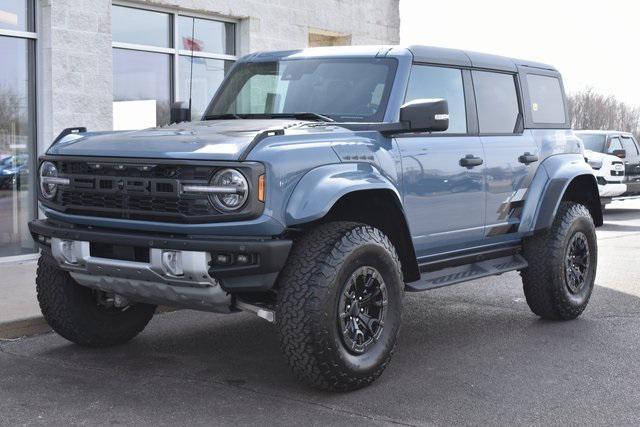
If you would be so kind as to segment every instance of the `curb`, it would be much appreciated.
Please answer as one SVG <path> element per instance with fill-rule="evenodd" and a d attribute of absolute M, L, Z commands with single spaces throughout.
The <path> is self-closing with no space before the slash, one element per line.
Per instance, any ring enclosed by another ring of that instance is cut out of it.
<path fill-rule="evenodd" d="M 13 339 L 43 334 L 51 331 L 51 328 L 41 316 L 37 316 L 29 318 L 12 321 L 4 323 L 0 323 L 0 340 L 5 339 Z"/>
<path fill-rule="evenodd" d="M 35 316 L 33 317 L 0 323 L 0 340 L 9 340 L 34 336 L 50 332 L 52 330 L 45 320 L 42 316 Z M 177 311 L 177 309 L 175 308 L 164 306 L 159 306 L 156 310 L 156 315 Z"/>

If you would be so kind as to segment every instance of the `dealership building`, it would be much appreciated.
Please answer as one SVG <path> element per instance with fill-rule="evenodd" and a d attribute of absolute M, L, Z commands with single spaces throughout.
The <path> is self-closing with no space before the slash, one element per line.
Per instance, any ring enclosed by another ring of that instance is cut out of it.
<path fill-rule="evenodd" d="M 83 126 L 90 130 L 116 130 L 135 129 L 168 124 L 170 103 L 188 100 L 190 77 L 192 82 L 193 118 L 198 119 L 226 73 L 238 57 L 255 51 L 293 49 L 315 46 L 378 44 L 397 44 L 399 40 L 399 0 L 183 0 L 163 1 L 55 0 L 0 0 L 0 261 L 15 260 L 32 257 L 36 250 L 26 229 L 28 220 L 38 215 L 35 173 L 37 158 L 59 132 L 68 127 Z"/>

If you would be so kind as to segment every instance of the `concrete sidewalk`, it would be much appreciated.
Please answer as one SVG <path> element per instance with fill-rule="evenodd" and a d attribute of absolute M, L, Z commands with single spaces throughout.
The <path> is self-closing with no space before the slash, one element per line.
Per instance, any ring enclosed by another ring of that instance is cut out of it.
<path fill-rule="evenodd" d="M 22 262 L 0 263 L 0 339 L 8 339 L 45 332 L 50 329 L 42 317 L 40 311 L 36 297 L 35 283 L 36 259 Z"/>

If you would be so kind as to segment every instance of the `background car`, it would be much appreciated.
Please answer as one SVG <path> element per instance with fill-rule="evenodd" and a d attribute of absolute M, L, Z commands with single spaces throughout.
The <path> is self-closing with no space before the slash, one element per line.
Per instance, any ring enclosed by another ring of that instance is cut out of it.
<path fill-rule="evenodd" d="M 575 132 L 585 145 L 586 155 L 593 167 L 599 165 L 600 160 L 604 161 L 600 169 L 594 168 L 597 177 L 601 176 L 606 179 L 607 183 L 600 179 L 598 181 L 599 186 L 605 187 L 620 180 L 627 188 L 622 194 L 614 195 L 620 189 L 615 187 L 606 188 L 612 194 L 605 197 L 604 202 L 608 203 L 612 200 L 633 197 L 640 197 L 640 149 L 635 138 L 631 133 L 616 131 L 585 130 Z M 621 162 L 623 171 L 617 170 L 620 166 L 617 162 Z M 611 169 L 607 170 L 610 161 Z M 612 157 L 620 159 L 615 161 Z"/>

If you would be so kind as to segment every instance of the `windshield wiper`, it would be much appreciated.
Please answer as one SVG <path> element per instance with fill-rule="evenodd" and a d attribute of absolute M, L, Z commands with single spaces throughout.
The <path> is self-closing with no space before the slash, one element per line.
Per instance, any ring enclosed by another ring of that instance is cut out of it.
<path fill-rule="evenodd" d="M 203 117 L 203 120 L 217 120 L 236 119 L 240 119 L 244 118 L 237 114 L 231 113 L 226 113 L 228 114 L 208 115 Z"/>
<path fill-rule="evenodd" d="M 295 112 L 291 113 L 280 113 L 266 114 L 269 116 L 276 118 L 276 117 L 281 118 L 292 117 L 297 119 L 306 120 L 312 120 L 326 122 L 335 122 L 332 118 L 318 113 L 310 112 Z"/>
<path fill-rule="evenodd" d="M 214 115 L 208 115 L 203 117 L 203 120 L 215 120 L 238 119 L 262 119 L 285 118 L 291 118 L 324 122 L 335 122 L 332 118 L 318 113 L 310 112 L 293 112 L 291 113 L 288 112 L 284 113 L 263 113 L 241 114 L 230 113 Z"/>

